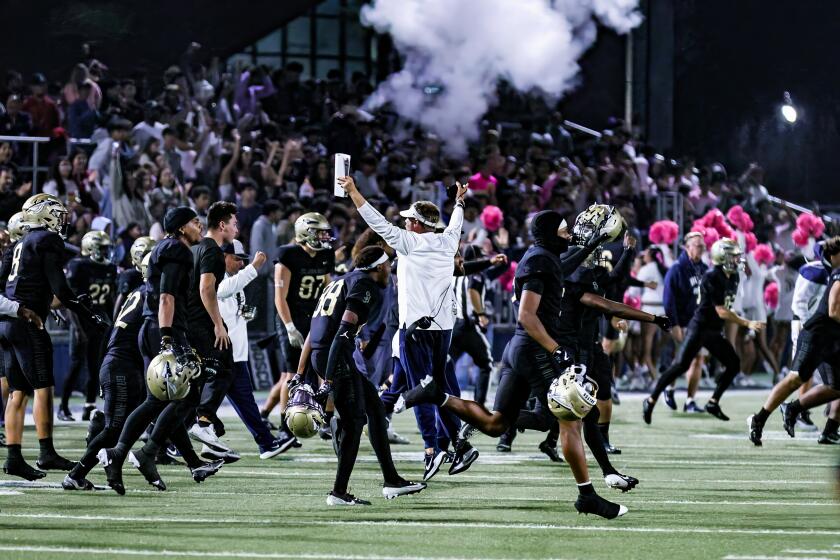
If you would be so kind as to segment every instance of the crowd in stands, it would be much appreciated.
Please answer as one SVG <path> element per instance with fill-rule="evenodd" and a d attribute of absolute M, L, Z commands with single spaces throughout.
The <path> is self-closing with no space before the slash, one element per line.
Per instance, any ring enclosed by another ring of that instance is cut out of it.
<path fill-rule="evenodd" d="M 413 200 L 432 200 L 447 216 L 452 207 L 446 189 L 457 181 L 469 183 L 463 241 L 482 245 L 485 254 L 504 252 L 514 263 L 529 245 L 527 218 L 542 209 L 555 209 L 572 217 L 594 201 L 617 206 L 642 248 L 650 247 L 637 267 L 650 286 L 659 285 L 675 255 L 667 243 L 653 243 L 648 234 L 656 217 L 656 200 L 664 193 L 680 193 L 685 212 L 681 232 L 704 227 L 716 209 L 725 214 L 736 206 L 751 218 L 754 243 L 771 247 L 771 265 L 800 262 L 793 258 L 802 252 L 793 238 L 797 215 L 770 204 L 762 168 L 755 163 L 741 173 L 729 173 L 720 163 L 665 158 L 643 140 L 628 133 L 619 119 L 598 137 L 577 134 L 565 127 L 562 113 L 542 100 L 500 86 L 499 103 L 482 123 L 480 136 L 462 158 L 447 154 L 442 139 L 398 118 L 387 107 L 372 114 L 360 108 L 374 86 L 366 75 L 354 73 L 347 82 L 337 69 L 322 80 L 308 79 L 297 62 L 281 68 L 226 66 L 216 60 L 202 64 L 196 44 L 160 76 L 133 78 L 110 72 L 106 61 L 81 60 L 66 76 L 23 75 L 10 69 L 0 87 L 0 135 L 49 137 L 50 142 L 41 146 L 39 164 L 49 168 L 38 189 L 60 197 L 72 212 L 68 242 L 77 244 L 89 229 L 106 229 L 114 236 L 118 264 L 128 266 L 127 249 L 138 235 L 163 236 L 161 221 L 168 208 L 188 203 L 201 217 L 215 200 L 236 202 L 242 242 L 252 254 L 260 250 L 272 257 L 278 246 L 293 239 L 293 223 L 302 212 L 317 211 L 327 216 L 346 259 L 365 226 L 346 199 L 333 198 L 333 153 L 349 153 L 354 178 L 363 195 L 392 219 Z M 0 140 L 0 222 L 8 220 L 31 194 L 32 145 Z M 653 356 L 639 356 L 649 369 L 655 368 Z M 649 302 L 661 302 L 661 296 L 650 294 Z"/>

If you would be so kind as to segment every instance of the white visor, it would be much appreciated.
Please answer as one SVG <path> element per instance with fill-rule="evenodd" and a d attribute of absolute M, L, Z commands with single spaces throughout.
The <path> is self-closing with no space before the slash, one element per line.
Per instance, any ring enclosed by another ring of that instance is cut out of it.
<path fill-rule="evenodd" d="M 410 218 L 414 219 L 423 224 L 431 228 L 436 228 L 438 222 L 429 220 L 421 215 L 416 209 L 415 205 L 413 203 L 409 209 L 400 212 L 400 216 L 404 218 Z"/>

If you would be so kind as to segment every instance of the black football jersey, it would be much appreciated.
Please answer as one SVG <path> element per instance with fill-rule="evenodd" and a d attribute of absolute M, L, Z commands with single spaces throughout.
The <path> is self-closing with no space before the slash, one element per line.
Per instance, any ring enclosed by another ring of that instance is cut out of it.
<path fill-rule="evenodd" d="M 526 252 L 516 269 L 514 280 L 514 292 L 517 302 L 521 303 L 522 291 L 527 290 L 541 294 L 541 298 L 536 314 L 544 326 L 549 335 L 556 339 L 561 331 L 560 323 L 561 303 L 563 298 L 564 280 L 558 257 L 550 252 L 538 246 L 532 246 Z M 521 324 L 517 322 L 515 334 L 527 336 L 527 332 Z"/>
<path fill-rule="evenodd" d="M 5 293 L 6 286 L 11 269 L 14 251 L 15 246 L 21 242 L 19 240 L 5 249 L 2 255 L 2 259 L 0 259 L 0 292 Z"/>
<path fill-rule="evenodd" d="M 603 297 L 615 282 L 606 267 L 581 267 L 571 276 L 570 281 L 579 286 L 579 297 L 588 292 Z M 602 315 L 602 311 L 586 306 L 582 306 L 581 315 L 581 324 L 579 338 L 581 344 L 587 345 L 595 343 L 600 339 L 600 319 Z"/>
<path fill-rule="evenodd" d="M 175 304 L 173 327 L 186 332 L 188 323 L 188 301 L 193 269 L 193 255 L 189 248 L 180 241 L 173 238 L 165 238 L 153 248 L 149 264 L 149 278 L 147 282 L 147 292 L 144 305 L 144 317 L 152 319 L 157 322 L 161 289 L 164 288 L 161 283 L 164 267 L 171 269 L 176 276 L 172 281 L 166 292 L 174 296 Z"/>
<path fill-rule="evenodd" d="M 325 281 L 335 268 L 335 256 L 332 250 L 317 251 L 314 256 L 310 256 L 301 245 L 294 243 L 279 247 L 278 257 L 275 262 L 283 265 L 291 271 L 290 283 L 286 300 L 290 310 L 294 324 L 304 335 L 308 332 L 310 322 L 314 308 L 320 297 Z"/>
<path fill-rule="evenodd" d="M 313 349 L 329 348 L 341 323 L 341 318 L 348 307 L 358 315 L 358 328 L 361 328 L 370 316 L 376 316 L 382 301 L 382 295 L 384 288 L 372 280 L 368 272 L 355 270 L 335 280 L 326 286 L 315 307 L 311 322 L 311 327 L 309 332 L 310 342 Z"/>
<path fill-rule="evenodd" d="M 840 267 L 832 271 L 829 277 L 827 286 L 815 312 L 804 325 L 805 329 L 819 335 L 827 335 L 833 338 L 840 338 L 840 324 L 829 316 L 829 298 L 831 290 L 835 283 L 840 282 Z"/>
<path fill-rule="evenodd" d="M 31 231 L 19 242 L 14 247 L 6 287 L 6 297 L 21 304 L 35 312 L 45 321 L 54 295 L 46 273 L 46 266 L 63 267 L 65 255 L 64 242 L 58 234 L 45 229 L 36 229 Z"/>
<path fill-rule="evenodd" d="M 213 322 L 200 297 L 200 279 L 203 274 L 210 274 L 214 276 L 216 290 L 224 278 L 225 272 L 225 256 L 218 244 L 213 238 L 205 237 L 201 242 L 191 248 L 193 259 L 193 272 L 190 292 L 189 307 L 189 316 L 191 325 L 196 325 L 213 331 Z"/>
<path fill-rule="evenodd" d="M 716 306 L 723 306 L 731 310 L 736 297 L 740 276 L 736 273 L 727 276 L 721 266 L 715 266 L 705 273 L 700 288 L 700 300 L 689 326 L 700 329 L 722 329 L 724 322 L 717 313 Z"/>
<path fill-rule="evenodd" d="M 78 295 L 87 293 L 91 299 L 94 309 L 108 316 L 112 315 L 115 297 L 117 272 L 114 263 L 98 263 L 86 257 L 75 257 L 68 262 L 66 272 L 68 282 L 71 288 Z"/>
<path fill-rule="evenodd" d="M 144 321 L 143 310 L 147 287 L 142 285 L 127 296 L 117 316 L 108 342 L 107 351 L 108 356 L 134 364 L 142 365 L 143 361 L 138 342 L 139 331 Z"/>
<path fill-rule="evenodd" d="M 117 280 L 117 295 L 127 296 L 131 292 L 143 285 L 143 279 L 141 273 L 135 268 L 131 268 L 121 271 Z"/>

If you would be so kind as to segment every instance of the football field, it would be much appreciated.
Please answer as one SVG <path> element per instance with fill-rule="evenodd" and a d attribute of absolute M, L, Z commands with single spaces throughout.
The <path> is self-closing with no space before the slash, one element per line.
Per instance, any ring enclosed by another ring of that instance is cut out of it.
<path fill-rule="evenodd" d="M 314 439 L 274 460 L 260 461 L 252 439 L 237 418 L 224 415 L 228 440 L 244 457 L 201 484 L 195 484 L 184 466 L 159 467 L 169 489 L 163 493 L 153 490 L 128 463 L 124 474 L 128 495 L 121 497 L 109 489 L 81 493 L 60 490 L 61 474 L 53 473 L 38 483 L 18 483 L 0 473 L 0 559 L 149 558 L 357 559 L 443 559 L 556 558 L 584 560 L 630 558 L 758 560 L 840 558 L 840 518 L 832 480 L 838 450 L 817 444 L 814 432 L 788 439 L 777 412 L 768 423 L 764 448 L 754 448 L 746 437 L 746 416 L 759 406 L 765 391 L 730 391 L 721 403 L 733 421 L 670 412 L 660 400 L 650 428 L 641 422 L 641 396 L 625 395 L 611 427 L 611 440 L 625 452 L 613 458 L 617 468 L 642 480 L 628 495 L 605 487 L 593 460 L 590 464 L 597 491 L 629 507 L 628 515 L 612 521 L 577 514 L 572 505 L 577 492 L 568 466 L 551 463 L 536 450 L 542 434 L 520 433 L 510 454 L 496 453 L 495 440 L 479 435 L 473 442 L 482 455 L 467 473 L 450 477 L 443 468 L 423 493 L 388 501 L 381 497 L 381 476 L 367 440 L 363 443 L 350 491 L 373 502 L 372 506 L 341 509 L 324 505 L 334 475 L 335 459 L 330 443 Z M 415 444 L 393 447 L 401 475 L 414 480 L 422 477 L 421 444 L 411 411 L 395 416 L 395 428 Z M 73 460 L 82 453 L 85 426 L 79 422 L 56 427 L 56 448 Z M 38 444 L 33 430 L 26 427 L 24 456 L 34 464 Z M 96 485 L 105 485 L 104 471 L 97 466 L 89 477 Z M 824 418 L 815 410 L 814 418 L 820 426 Z"/>

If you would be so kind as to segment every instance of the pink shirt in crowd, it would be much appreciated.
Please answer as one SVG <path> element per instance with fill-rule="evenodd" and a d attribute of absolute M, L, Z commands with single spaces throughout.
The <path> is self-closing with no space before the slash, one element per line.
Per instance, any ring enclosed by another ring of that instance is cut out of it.
<path fill-rule="evenodd" d="M 497 180 L 493 175 L 485 176 L 480 172 L 470 177 L 468 184 L 468 188 L 472 191 L 485 191 L 489 190 L 491 185 L 495 188 Z"/>

